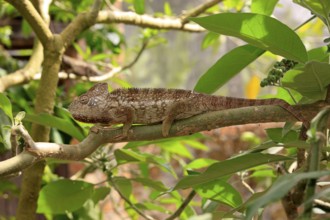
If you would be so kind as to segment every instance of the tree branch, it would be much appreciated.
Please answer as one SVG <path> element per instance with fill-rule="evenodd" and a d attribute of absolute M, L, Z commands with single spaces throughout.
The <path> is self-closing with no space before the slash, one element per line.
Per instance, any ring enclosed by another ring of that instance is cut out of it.
<path fill-rule="evenodd" d="M 11 86 L 19 84 L 30 81 L 34 76 L 40 69 L 43 59 L 43 48 L 41 44 L 38 40 L 35 40 L 33 51 L 31 56 L 28 62 L 23 68 L 16 71 L 7 75 L 0 77 L 0 92 L 4 91 Z"/>
<path fill-rule="evenodd" d="M 62 32 L 61 35 L 64 43 L 64 47 L 66 48 L 71 45 L 71 44 L 77 37 L 80 34 L 86 29 L 95 24 L 99 11 L 101 7 L 101 0 L 96 0 L 94 3 L 90 12 L 84 13 L 79 14 Z"/>
<path fill-rule="evenodd" d="M 91 154 L 101 145 L 107 143 L 111 143 L 137 141 L 154 140 L 163 138 L 161 129 L 161 124 L 153 125 L 133 126 L 130 131 L 127 137 L 122 137 L 122 128 L 115 128 L 111 129 L 107 128 L 93 127 L 89 135 L 81 142 L 75 145 L 69 145 L 52 143 L 36 142 L 33 150 L 26 150 L 17 156 L 4 161 L 0 162 L 0 176 L 5 176 L 22 170 L 42 159 L 49 158 L 53 158 L 69 160 L 81 160 Z M 201 131 L 234 125 L 254 123 L 276 122 L 285 121 L 295 121 L 296 119 L 289 113 L 283 109 L 277 106 L 260 106 L 256 107 L 250 107 L 235 109 L 231 109 L 205 113 L 175 122 L 171 127 L 169 137 L 171 137 L 187 135 Z M 315 104 L 295 106 L 296 111 L 304 111 L 304 116 L 308 119 L 312 118 L 326 105 L 320 102 Z"/>
<path fill-rule="evenodd" d="M 187 12 L 184 12 L 182 16 L 181 15 L 182 23 L 185 24 L 189 22 L 188 18 L 189 19 L 191 17 L 195 17 L 201 14 L 208 9 L 219 3 L 223 1 L 224 0 L 211 0 L 196 7 L 192 9 Z"/>
<path fill-rule="evenodd" d="M 133 12 L 113 11 L 106 10 L 108 11 L 102 10 L 104 11 L 100 11 L 96 20 L 97 23 L 118 23 L 129 24 L 138 26 L 143 27 L 147 27 L 157 29 L 164 29 L 179 30 L 191 32 L 201 32 L 205 31 L 205 29 L 196 24 L 183 24 L 181 19 L 177 18 L 159 18 L 153 17 L 149 15 L 140 15 Z"/>
<path fill-rule="evenodd" d="M 46 23 L 43 19 L 29 0 L 5 0 L 9 3 L 13 5 L 28 22 L 36 34 L 38 38 L 44 47 L 51 39 L 52 37 L 52 34 Z"/>

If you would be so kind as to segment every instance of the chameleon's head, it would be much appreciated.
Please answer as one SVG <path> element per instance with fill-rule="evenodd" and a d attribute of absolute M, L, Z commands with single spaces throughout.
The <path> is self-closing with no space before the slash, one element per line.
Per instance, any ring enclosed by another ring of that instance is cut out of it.
<path fill-rule="evenodd" d="M 104 116 L 105 106 L 107 101 L 106 99 L 108 95 L 108 87 L 107 83 L 100 83 L 95 85 L 88 91 L 75 99 L 70 105 L 68 109 L 72 115 L 74 119 L 84 122 L 91 123 L 107 123 L 107 122 Z"/>

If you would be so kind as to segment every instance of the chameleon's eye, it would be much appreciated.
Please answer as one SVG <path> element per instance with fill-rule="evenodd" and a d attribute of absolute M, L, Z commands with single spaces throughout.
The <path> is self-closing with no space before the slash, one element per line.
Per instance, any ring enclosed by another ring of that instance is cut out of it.
<path fill-rule="evenodd" d="M 79 102 L 82 104 L 87 104 L 89 100 L 88 96 L 84 95 L 83 95 L 79 98 Z"/>

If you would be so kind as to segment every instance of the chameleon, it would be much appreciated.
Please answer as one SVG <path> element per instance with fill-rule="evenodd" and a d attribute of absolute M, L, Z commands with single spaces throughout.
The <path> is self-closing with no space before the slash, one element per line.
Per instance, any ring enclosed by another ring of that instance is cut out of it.
<path fill-rule="evenodd" d="M 305 127 L 309 125 L 302 115 L 286 102 L 280 99 L 248 99 L 210 95 L 182 89 L 146 88 L 116 89 L 109 93 L 107 83 L 97 83 L 84 94 L 78 97 L 70 104 L 68 109 L 74 118 L 79 121 L 89 123 L 95 123 L 107 125 L 123 124 L 123 136 L 127 136 L 132 124 L 151 124 L 162 123 L 162 135 L 165 137 L 169 135 L 169 131 L 173 121 L 187 118 L 207 112 L 214 111 L 251 106 L 260 106 L 271 105 L 280 106 L 294 116 L 298 121 L 302 121 Z"/>

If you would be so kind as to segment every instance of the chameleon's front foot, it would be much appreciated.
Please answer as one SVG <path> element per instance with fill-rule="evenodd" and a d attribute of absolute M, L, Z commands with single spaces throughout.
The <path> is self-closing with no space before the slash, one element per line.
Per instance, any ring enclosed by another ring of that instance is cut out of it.
<path fill-rule="evenodd" d="M 171 126 L 172 123 L 165 119 L 162 124 L 162 133 L 163 137 L 167 137 L 169 134 L 169 133 Z"/>

